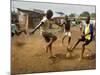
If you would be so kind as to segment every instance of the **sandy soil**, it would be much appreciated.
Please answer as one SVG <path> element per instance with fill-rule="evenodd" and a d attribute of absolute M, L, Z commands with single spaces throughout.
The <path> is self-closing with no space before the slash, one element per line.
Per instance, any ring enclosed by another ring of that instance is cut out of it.
<path fill-rule="evenodd" d="M 65 46 L 64 47 L 61 43 L 61 40 L 63 36 L 63 33 L 62 32 L 56 33 L 56 34 L 58 38 L 56 42 L 54 42 L 53 47 L 53 54 L 57 57 L 53 58 L 49 58 L 49 53 L 46 53 L 44 47 L 46 43 L 45 42 L 42 36 L 38 34 L 40 33 L 37 31 L 36 33 L 31 35 L 27 37 L 26 38 L 24 34 L 21 34 L 19 37 L 15 35 L 12 39 L 11 59 L 12 59 L 11 62 L 11 70 L 12 74 L 16 74 L 29 73 L 46 72 L 63 71 L 68 71 L 89 69 L 95 69 L 96 67 L 96 60 L 95 55 L 96 51 L 95 40 L 90 43 L 86 48 L 84 55 L 84 60 L 83 58 L 80 62 L 78 59 L 79 59 L 79 55 L 82 49 L 81 46 L 82 48 L 82 43 L 80 43 L 74 51 L 71 58 L 66 58 L 65 54 L 66 54 L 67 39 L 69 38 L 66 38 L 64 42 Z M 71 32 L 72 30 L 72 36 L 71 45 L 72 47 L 80 36 L 79 27 L 72 27 Z M 89 57 L 86 56 L 89 55 Z"/>

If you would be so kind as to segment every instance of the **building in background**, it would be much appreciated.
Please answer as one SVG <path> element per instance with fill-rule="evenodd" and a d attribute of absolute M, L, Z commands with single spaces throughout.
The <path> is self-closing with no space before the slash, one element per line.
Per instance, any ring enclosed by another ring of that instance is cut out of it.
<path fill-rule="evenodd" d="M 34 9 L 36 10 L 28 10 L 17 8 L 17 12 L 19 24 L 20 30 L 23 30 L 21 31 L 25 30 L 28 31 L 26 30 L 31 29 L 35 27 L 40 21 L 44 15 L 44 11 L 40 10 L 36 9 L 38 10 Z"/>

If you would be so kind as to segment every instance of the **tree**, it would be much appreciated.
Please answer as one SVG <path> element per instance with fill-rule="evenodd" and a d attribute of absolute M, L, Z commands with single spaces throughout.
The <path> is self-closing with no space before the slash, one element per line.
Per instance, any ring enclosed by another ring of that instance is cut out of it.
<path fill-rule="evenodd" d="M 91 13 L 91 18 L 95 18 L 96 17 L 96 13 Z"/>
<path fill-rule="evenodd" d="M 75 13 L 72 13 L 68 16 L 71 17 L 75 17 Z"/>
<path fill-rule="evenodd" d="M 87 11 L 85 11 L 81 13 L 80 16 L 83 17 L 89 16 L 91 14 Z"/>

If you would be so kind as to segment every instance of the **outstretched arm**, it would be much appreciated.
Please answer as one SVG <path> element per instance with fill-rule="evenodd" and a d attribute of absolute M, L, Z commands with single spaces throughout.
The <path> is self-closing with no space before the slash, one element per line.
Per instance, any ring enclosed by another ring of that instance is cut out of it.
<path fill-rule="evenodd" d="M 54 18 L 54 16 L 51 20 L 50 18 L 49 21 L 51 24 L 54 24 L 61 27 L 63 26 L 60 24 L 55 23 Z"/>
<path fill-rule="evenodd" d="M 42 25 L 43 25 L 43 22 L 41 22 L 30 32 L 33 33 Z"/>

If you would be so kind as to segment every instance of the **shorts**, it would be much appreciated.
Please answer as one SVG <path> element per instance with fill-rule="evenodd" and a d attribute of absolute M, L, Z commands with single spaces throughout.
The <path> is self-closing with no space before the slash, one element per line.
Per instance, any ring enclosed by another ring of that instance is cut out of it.
<path fill-rule="evenodd" d="M 42 32 L 42 36 L 43 36 L 46 42 L 50 42 L 51 37 L 53 40 L 53 41 L 57 39 L 57 38 L 54 34 L 46 32 Z"/>
<path fill-rule="evenodd" d="M 80 41 L 86 42 L 84 44 L 84 45 L 88 45 L 92 40 L 89 40 L 87 39 L 83 36 L 82 35 Z"/>
<path fill-rule="evenodd" d="M 67 32 L 65 32 L 65 36 L 67 36 L 71 37 L 71 32 L 69 31 Z"/>

